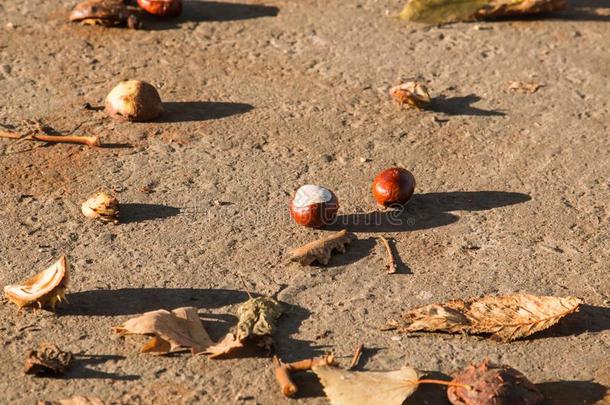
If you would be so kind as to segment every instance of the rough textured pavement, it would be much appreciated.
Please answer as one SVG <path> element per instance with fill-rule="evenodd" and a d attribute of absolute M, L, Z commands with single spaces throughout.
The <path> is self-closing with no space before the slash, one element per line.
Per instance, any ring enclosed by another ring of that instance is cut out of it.
<path fill-rule="evenodd" d="M 79 394 L 128 403 L 283 403 L 267 356 L 214 361 L 185 354 L 162 358 L 136 353 L 144 338 L 116 338 L 110 328 L 143 311 L 189 305 L 198 307 L 212 338 L 219 338 L 233 325 L 236 306 L 248 298 L 238 273 L 253 293 L 275 295 L 289 305 L 276 334 L 276 350 L 286 362 L 334 350 L 345 363 L 359 342 L 365 343 L 364 369 L 393 370 L 405 364 L 447 375 L 485 357 L 520 369 L 545 392 L 548 404 L 601 404 L 610 378 L 610 285 L 609 266 L 610 168 L 609 151 L 610 1 L 572 1 L 573 8 L 552 18 L 428 27 L 394 19 L 404 2 L 385 0 L 295 0 L 187 2 L 182 18 L 166 22 L 146 20 L 148 29 L 138 31 L 79 26 L 66 21 L 74 1 L 19 1 L 0 3 L 0 124 L 17 126 L 24 119 L 41 119 L 61 133 L 98 134 L 113 147 L 101 149 L 0 140 L 0 285 L 14 283 L 40 271 L 65 251 L 73 263 L 70 304 L 61 306 L 57 315 L 44 311 L 20 311 L 8 301 L 0 306 L 0 403 L 30 404 L 39 399 L 55 400 Z M 587 305 L 553 329 L 526 340 L 503 344 L 477 337 L 430 334 L 408 337 L 377 328 L 410 307 L 457 298 L 514 292 L 581 297 Z M 304 268 L 284 261 L 285 252 L 326 232 L 300 228 L 289 221 L 287 207 L 291 193 L 306 182 L 328 186 L 340 197 L 340 221 L 360 238 L 325 268 Z M 143 79 L 157 85 L 168 111 L 158 122 L 136 124 L 113 122 L 102 113 L 83 109 L 85 102 L 96 106 L 120 79 Z M 367 214 L 376 210 L 369 184 L 378 171 L 392 165 L 404 166 L 416 175 L 416 194 L 402 217 L 402 225 L 390 225 L 382 212 L 379 226 L 366 225 Z M 34 378 L 21 373 L 25 352 L 43 341 L 54 342 L 78 355 L 76 365 L 62 378 Z M 125 223 L 115 226 L 88 221 L 79 213 L 80 202 L 103 186 L 117 191 Z M 399 110 L 387 96 L 388 88 L 413 77 L 427 82 L 435 101 L 433 111 Z M 394 237 L 402 274 L 385 274 L 385 253 L 373 236 Z M 314 377 L 305 375 L 295 379 L 303 386 L 299 404 L 327 404 Z M 443 388 L 423 386 L 408 404 L 447 404 Z M 507 90 L 509 80 L 545 84 L 532 95 Z"/>

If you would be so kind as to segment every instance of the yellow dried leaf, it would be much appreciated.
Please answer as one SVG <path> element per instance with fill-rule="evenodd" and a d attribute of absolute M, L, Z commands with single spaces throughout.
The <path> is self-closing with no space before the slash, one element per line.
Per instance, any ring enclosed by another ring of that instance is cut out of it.
<path fill-rule="evenodd" d="M 382 372 L 367 371 L 365 372 L 349 371 L 330 366 L 314 366 L 313 370 L 320 379 L 331 405 L 367 405 L 371 404 L 400 405 L 418 388 L 418 374 L 416 370 L 410 367 L 403 367 L 398 371 Z"/>
<path fill-rule="evenodd" d="M 121 335 L 139 334 L 153 336 L 142 348 L 141 351 L 156 354 L 165 354 L 186 348 L 191 348 L 192 355 L 203 352 L 209 347 L 213 345 L 198 316 L 196 307 L 182 307 L 171 311 L 163 310 L 152 311 L 127 321 L 122 326 L 114 328 L 114 331 Z"/>
<path fill-rule="evenodd" d="M 433 304 L 410 310 L 402 315 L 402 322 L 398 323 L 400 331 L 408 333 L 419 331 L 439 331 L 455 333 L 484 334 L 491 334 L 493 338 L 503 341 L 509 341 L 525 337 L 548 328 L 556 323 L 564 316 L 578 310 L 581 300 L 573 297 L 536 296 L 528 294 L 518 294 L 509 296 L 487 296 L 480 298 L 475 298 L 464 301 L 458 300 L 440 304 Z"/>
<path fill-rule="evenodd" d="M 4 291 L 6 298 L 17 305 L 20 309 L 26 306 L 36 305 L 40 308 L 46 307 L 54 310 L 57 303 L 65 299 L 65 294 L 68 287 L 69 277 L 69 265 L 68 260 L 64 254 L 58 261 L 42 272 L 22 282 L 21 284 L 4 286 Z"/>
<path fill-rule="evenodd" d="M 236 349 L 240 348 L 244 346 L 242 342 L 232 333 L 228 333 L 223 339 L 214 345 L 206 349 L 205 354 L 208 354 L 210 358 L 216 358 L 226 354 L 229 354 Z"/>
<path fill-rule="evenodd" d="M 323 265 L 328 264 L 333 250 L 343 253 L 346 251 L 345 245 L 349 244 L 355 237 L 353 234 L 349 233 L 345 230 L 342 230 L 292 250 L 288 252 L 288 259 L 292 261 L 300 263 L 302 265 L 309 265 L 316 261 Z"/>

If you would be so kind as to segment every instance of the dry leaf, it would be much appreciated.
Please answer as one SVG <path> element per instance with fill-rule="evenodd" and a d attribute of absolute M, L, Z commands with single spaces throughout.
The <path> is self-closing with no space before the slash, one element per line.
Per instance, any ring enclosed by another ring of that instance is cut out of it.
<path fill-rule="evenodd" d="M 510 296 L 487 296 L 480 298 L 475 298 L 464 301 L 458 300 L 440 304 L 433 304 L 410 310 L 402 315 L 402 322 L 397 322 L 399 330 L 406 333 L 421 331 L 433 332 L 438 331 L 455 333 L 484 334 L 492 334 L 492 337 L 505 342 L 525 337 L 548 328 L 556 323 L 564 316 L 578 310 L 581 300 L 573 297 L 536 296 L 527 294 L 518 294 Z"/>
<path fill-rule="evenodd" d="M 456 385 L 448 387 L 447 394 L 451 403 L 455 405 L 512 405 L 516 404 L 529 405 L 541 404 L 544 398 L 535 385 L 528 380 L 522 373 L 517 370 L 505 365 L 498 366 L 491 364 L 486 360 L 478 365 L 471 365 L 451 381 Z"/>
<path fill-rule="evenodd" d="M 84 202 L 82 203 L 81 208 L 82 213 L 88 218 L 94 219 L 98 219 L 101 221 L 106 223 L 111 222 L 116 224 L 118 223 L 119 209 L 119 203 L 116 197 L 105 191 L 100 191 L 92 196 Z"/>
<path fill-rule="evenodd" d="M 56 345 L 48 343 L 42 343 L 37 350 L 31 350 L 27 355 L 24 370 L 26 374 L 33 374 L 37 375 L 42 374 L 61 374 L 69 368 L 73 359 L 72 353 L 63 351 Z"/>
<path fill-rule="evenodd" d="M 9 285 L 4 287 L 5 296 L 12 302 L 16 304 L 20 309 L 26 306 L 36 305 L 40 308 L 46 307 L 54 310 L 57 303 L 65 300 L 65 294 L 68 287 L 69 277 L 69 265 L 68 260 L 64 254 L 58 261 L 42 272 L 16 285 Z"/>
<path fill-rule="evenodd" d="M 197 313 L 197 309 L 193 307 L 182 307 L 171 311 L 163 310 L 152 311 L 127 321 L 120 327 L 115 327 L 114 331 L 121 335 L 139 334 L 153 336 L 141 349 L 141 351 L 155 354 L 165 354 L 186 348 L 190 348 L 193 355 L 204 351 L 213 344 L 202 324 Z"/>
<path fill-rule="evenodd" d="M 544 87 L 544 84 L 537 83 L 533 82 L 528 82 L 508 81 L 508 89 L 522 94 L 532 94 L 536 92 L 539 88 Z"/>
<path fill-rule="evenodd" d="M 75 396 L 70 398 L 57 401 L 38 401 L 36 405 L 106 405 L 101 399 L 92 397 L 79 396 Z"/>
<path fill-rule="evenodd" d="M 324 390 L 332 405 L 367 405 L 371 404 L 400 405 L 418 388 L 418 374 L 416 370 L 410 367 L 404 367 L 397 371 L 385 372 L 375 372 L 369 371 L 363 372 L 349 371 L 330 366 L 313 366 L 313 370 L 321 380 Z"/>
<path fill-rule="evenodd" d="M 415 107 L 421 109 L 430 104 L 431 100 L 427 87 L 421 83 L 413 81 L 410 81 L 400 85 L 390 88 L 390 94 L 396 101 L 400 105 L 406 105 Z"/>
<path fill-rule="evenodd" d="M 328 264 L 333 250 L 336 250 L 342 253 L 346 251 L 345 245 L 349 244 L 355 237 L 353 234 L 349 233 L 345 230 L 342 230 L 298 248 L 292 250 L 288 252 L 289 260 L 300 263 L 302 265 L 309 265 L 316 261 L 323 265 Z"/>
<path fill-rule="evenodd" d="M 558 11 L 564 9 L 567 4 L 567 0 L 409 0 L 399 17 L 403 19 L 433 24 L 447 23 L 451 22 L 517 16 Z"/>
<path fill-rule="evenodd" d="M 234 332 L 227 334 L 221 341 L 207 349 L 205 353 L 210 355 L 210 358 L 215 358 L 225 354 L 229 354 L 234 350 L 243 346 L 246 341 L 252 342 L 260 346 L 268 349 L 272 344 L 272 340 L 271 336 L 274 331 L 276 321 L 282 313 L 282 308 L 279 302 L 269 297 L 259 297 L 255 298 L 251 298 L 238 308 L 237 313 L 239 320 Z"/>

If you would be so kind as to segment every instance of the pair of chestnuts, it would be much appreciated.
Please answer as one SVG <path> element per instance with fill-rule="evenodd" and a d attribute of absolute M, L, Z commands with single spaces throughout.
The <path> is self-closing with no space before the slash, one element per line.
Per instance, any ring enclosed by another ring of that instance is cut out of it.
<path fill-rule="evenodd" d="M 304 185 L 297 190 L 289 206 L 290 215 L 297 224 L 316 228 L 333 223 L 339 207 L 338 197 L 330 190 L 316 185 Z M 415 179 L 412 173 L 405 169 L 394 167 L 385 170 L 378 174 L 373 181 L 371 190 L 376 202 L 386 207 L 406 204 L 413 195 L 415 187 Z"/>

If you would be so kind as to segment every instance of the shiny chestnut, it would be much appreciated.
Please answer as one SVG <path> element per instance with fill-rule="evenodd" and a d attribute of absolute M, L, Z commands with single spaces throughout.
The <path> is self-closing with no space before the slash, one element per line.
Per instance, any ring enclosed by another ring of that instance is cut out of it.
<path fill-rule="evenodd" d="M 182 0 L 137 0 L 139 7 L 151 14 L 162 17 L 176 17 L 180 15 L 182 11 Z"/>
<path fill-rule="evenodd" d="M 398 205 L 402 205 L 407 203 L 413 195 L 415 188 L 415 179 L 412 173 L 407 170 L 402 168 L 394 167 L 385 170 L 378 174 L 373 181 L 372 186 L 372 192 L 374 197 L 378 203 L 384 206 Z"/>
<path fill-rule="evenodd" d="M 289 211 L 291 216 L 297 224 L 305 226 L 318 228 L 333 222 L 336 216 L 339 206 L 338 200 L 335 194 L 326 188 L 315 185 L 304 185 L 297 190 L 289 206 Z"/>

